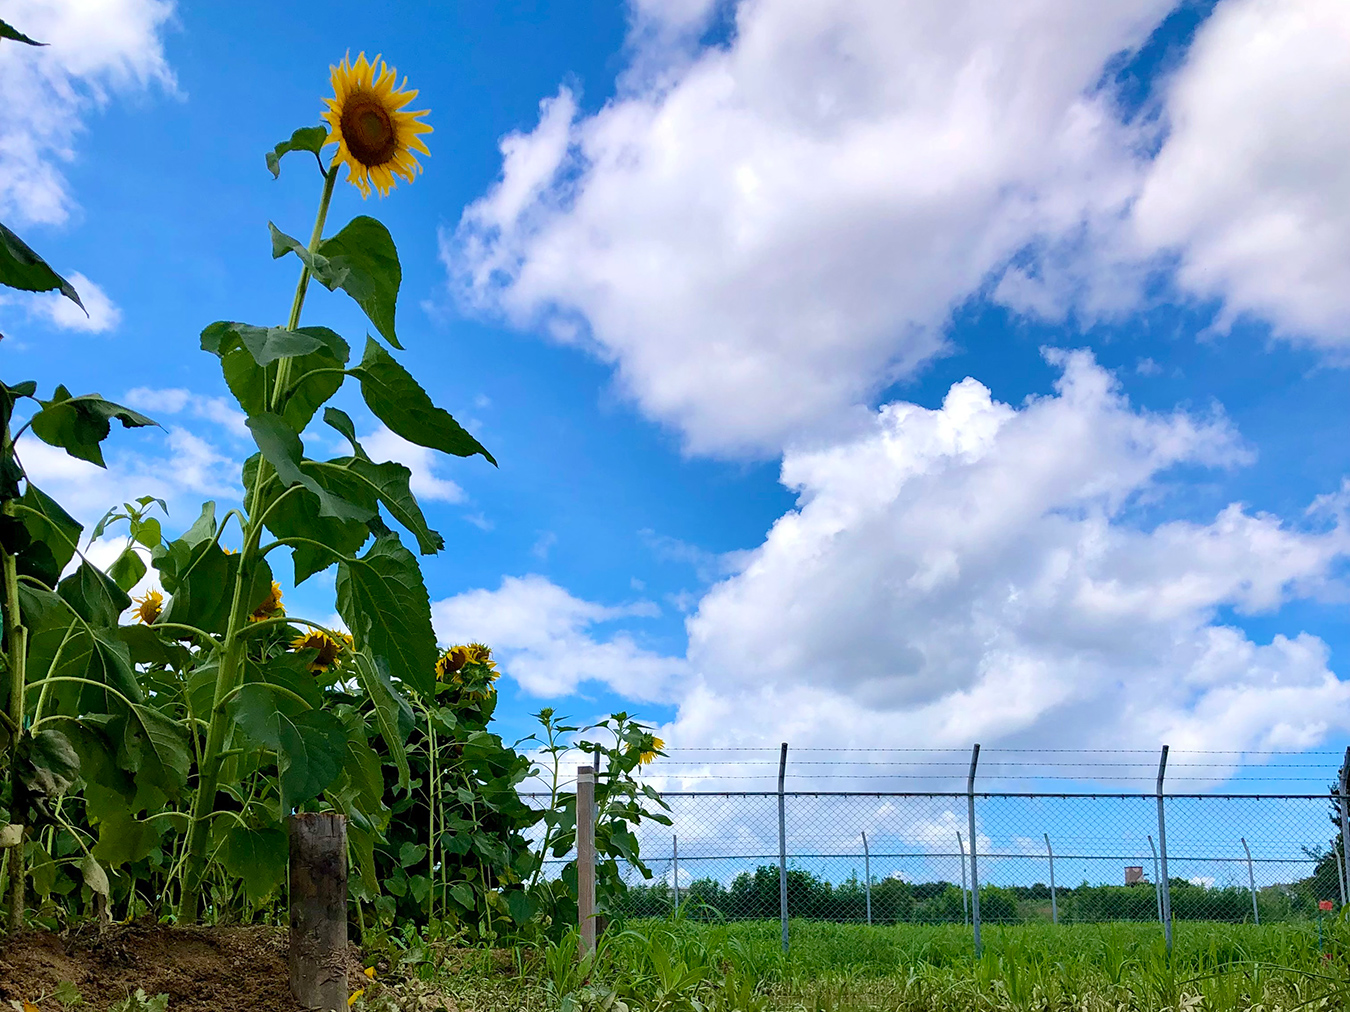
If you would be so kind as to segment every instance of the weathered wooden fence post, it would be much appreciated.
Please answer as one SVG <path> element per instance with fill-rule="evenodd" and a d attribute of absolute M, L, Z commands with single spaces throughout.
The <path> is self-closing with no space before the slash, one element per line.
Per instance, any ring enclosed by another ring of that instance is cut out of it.
<path fill-rule="evenodd" d="M 579 938 L 578 957 L 583 958 L 596 950 L 595 814 L 595 769 L 590 766 L 578 767 L 576 791 L 576 829 Z"/>
<path fill-rule="evenodd" d="M 302 1005 L 325 1012 L 345 1012 L 348 1006 L 347 959 L 347 835 L 346 816 L 336 813 L 297 813 L 289 818 L 289 968 L 291 992 Z"/>

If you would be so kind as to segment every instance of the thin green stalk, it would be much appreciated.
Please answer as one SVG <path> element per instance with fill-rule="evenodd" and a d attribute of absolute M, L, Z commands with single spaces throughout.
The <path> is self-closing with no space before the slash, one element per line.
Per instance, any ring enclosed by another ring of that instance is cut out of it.
<path fill-rule="evenodd" d="M 430 709 L 427 713 L 428 739 L 428 805 L 429 827 L 428 852 L 428 922 L 434 917 L 435 871 L 435 842 L 436 764 L 437 742 Z"/>
<path fill-rule="evenodd" d="M 252 515 L 245 526 L 245 533 L 214 692 L 202 762 L 199 766 L 197 793 L 191 810 L 183 884 L 182 919 L 194 923 L 199 917 L 202 889 L 208 862 L 209 818 L 214 811 L 225 742 L 231 726 L 225 706 L 237 688 L 246 638 L 241 634 L 248 621 L 242 600 L 246 575 L 250 573 L 257 557 L 266 512 L 258 507 L 267 476 L 266 461 L 260 461 L 255 477 L 251 508 Z M 311 253 L 319 247 L 338 171 L 335 164 L 325 175 L 323 190 L 309 246 Z M 269 400 L 272 411 L 281 412 L 289 380 L 290 358 L 282 358 L 279 363 L 274 385 Z M 293 330 L 298 327 L 310 274 L 308 266 L 302 266 L 286 329 Z"/>
<path fill-rule="evenodd" d="M 322 234 L 339 170 L 336 159 L 324 176 L 324 186 L 314 226 L 307 249 L 311 254 L 315 253 L 322 239 Z M 298 327 L 311 273 L 308 264 L 302 266 L 287 324 L 287 330 L 294 330 Z M 277 412 L 289 381 L 291 358 L 284 358 L 279 361 L 271 402 L 272 409 Z"/>
<path fill-rule="evenodd" d="M 4 587 L 4 630 L 8 653 L 7 661 L 10 679 L 10 696 L 8 704 L 8 717 L 17 730 L 14 734 L 14 750 L 18 748 L 24 723 L 26 682 L 27 629 L 23 626 L 19 607 L 17 559 L 7 552 L 1 552 Z M 12 931 L 22 928 L 24 919 L 26 874 L 23 841 L 11 849 L 9 893 L 9 926 Z M 23 796 L 22 786 L 18 778 L 18 764 L 11 760 L 11 797 L 17 799 Z M 11 816 L 25 817 L 27 813 L 11 811 Z M 4 442 L 8 444 L 10 435 L 5 431 Z M 6 502 L 5 513 L 11 512 Z"/>

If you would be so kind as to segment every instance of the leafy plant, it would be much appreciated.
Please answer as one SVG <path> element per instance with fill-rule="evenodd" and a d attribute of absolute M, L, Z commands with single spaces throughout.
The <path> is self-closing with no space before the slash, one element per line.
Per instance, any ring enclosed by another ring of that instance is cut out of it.
<path fill-rule="evenodd" d="M 150 998 L 143 989 L 137 988 L 135 992 L 109 1006 L 109 1012 L 166 1012 L 169 1000 L 168 995 L 163 993 Z"/>

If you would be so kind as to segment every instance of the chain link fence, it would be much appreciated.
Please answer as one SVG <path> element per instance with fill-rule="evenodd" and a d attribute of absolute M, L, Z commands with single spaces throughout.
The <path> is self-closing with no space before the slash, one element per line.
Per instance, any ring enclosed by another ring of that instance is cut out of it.
<path fill-rule="evenodd" d="M 661 792 L 672 826 L 645 821 L 636 831 L 650 879 L 632 865 L 620 865 L 628 889 L 621 908 L 607 914 L 635 917 L 681 915 L 704 920 L 779 919 L 781 912 L 779 861 L 787 867 L 787 913 L 790 918 L 869 923 L 973 923 L 977 898 L 981 923 L 1179 921 L 1269 922 L 1314 919 L 1347 904 L 1343 843 L 1339 831 L 1339 790 L 1298 793 L 1163 793 L 1160 786 L 1152 793 L 952 790 L 943 791 L 713 790 Z M 1341 776 L 1333 769 L 1321 782 Z"/>

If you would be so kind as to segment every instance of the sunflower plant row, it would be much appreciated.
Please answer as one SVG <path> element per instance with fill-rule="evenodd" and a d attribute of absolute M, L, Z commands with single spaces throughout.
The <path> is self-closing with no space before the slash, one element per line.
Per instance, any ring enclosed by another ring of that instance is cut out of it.
<path fill-rule="evenodd" d="M 0 386 L 0 559 L 3 563 L 4 652 L 0 680 L 0 737 L 6 768 L 0 799 L 0 833 L 11 926 L 23 923 L 29 883 L 40 899 L 65 895 L 59 906 L 152 911 L 186 921 L 254 913 L 273 901 L 286 870 L 285 816 L 300 809 L 339 810 L 349 817 L 355 917 L 388 924 L 402 914 L 490 933 L 540 920 L 563 927 L 576 876 L 544 874 L 545 853 L 559 846 L 576 811 L 555 789 L 547 810 L 524 803 L 519 788 L 533 768 L 529 759 L 492 732 L 496 669 L 489 649 L 476 643 L 439 651 L 419 557 L 437 554 L 445 541 L 427 522 L 402 463 L 372 459 L 358 439 L 353 418 L 329 401 L 354 385 L 368 411 L 402 439 L 443 453 L 495 462 L 488 450 L 433 400 L 399 361 L 396 302 L 402 276 L 394 240 L 377 218 L 360 214 L 330 234 L 327 221 L 341 172 L 365 197 L 416 177 L 428 127 L 391 68 L 362 56 L 332 68 L 333 94 L 320 126 L 301 128 L 266 156 L 274 176 L 290 155 L 313 155 L 319 170 L 318 212 L 306 242 L 269 223 L 273 257 L 297 264 L 299 277 L 285 326 L 218 320 L 199 339 L 245 414 L 257 451 L 242 466 L 241 507 L 222 510 L 210 501 L 182 536 L 165 537 L 162 502 L 146 497 L 111 511 L 89 532 L 27 477 L 20 457 L 28 435 L 99 466 L 114 421 L 135 429 L 153 420 L 94 394 L 75 396 L 60 386 L 45 400 L 31 381 Z M 649 814 L 633 774 L 657 745 L 647 729 L 620 714 L 607 724 L 610 778 L 601 836 L 606 857 L 638 858 L 630 826 Z M 379 337 L 366 336 L 359 358 L 343 335 L 301 320 L 313 282 L 354 299 Z M 0 284 L 79 297 L 38 255 L 0 225 Z M 339 629 L 287 612 L 276 575 L 288 561 L 294 585 L 333 570 Z M 309 456 L 303 435 L 318 423 L 330 428 L 349 449 L 326 460 Z M 89 561 L 91 543 L 121 537 L 125 548 L 106 569 Z M 162 589 L 128 596 L 152 569 Z M 547 718 L 545 752 L 556 759 L 560 748 Z M 32 43 L 0 22 L 0 38 Z M 601 875 L 615 889 L 617 866 Z"/>

